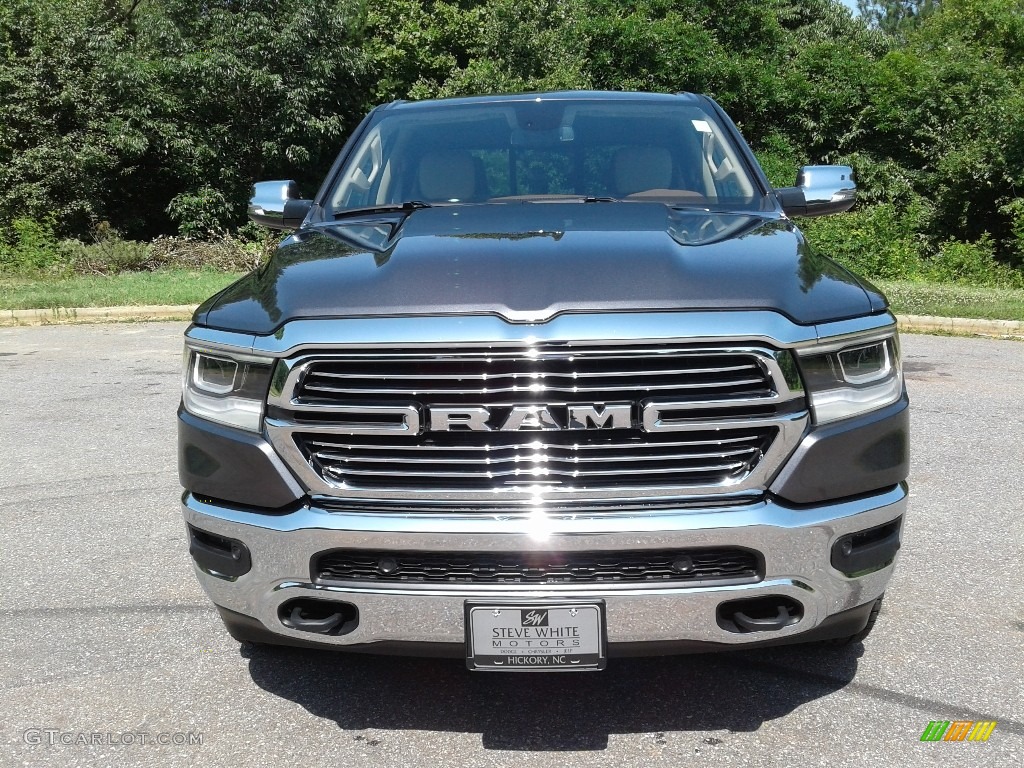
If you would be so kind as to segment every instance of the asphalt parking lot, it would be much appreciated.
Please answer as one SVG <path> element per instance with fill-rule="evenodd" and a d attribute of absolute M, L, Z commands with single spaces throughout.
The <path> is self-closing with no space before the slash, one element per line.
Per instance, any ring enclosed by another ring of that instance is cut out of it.
<path fill-rule="evenodd" d="M 180 378 L 180 323 L 0 328 L 0 381 L 4 418 L 0 428 L 1 620 L 2 624 L 0 765 L 272 765 L 489 766 L 520 765 L 727 766 L 1020 766 L 1024 756 L 1024 342 L 905 335 L 903 345 L 913 410 L 913 492 L 900 563 L 876 631 L 864 644 L 840 651 L 815 647 L 658 659 L 612 660 L 607 672 L 582 675 L 472 675 L 459 661 L 375 657 L 284 649 L 243 650 L 227 636 L 192 575 L 178 507 L 174 418 Z M 994 720 L 999 723 L 986 743 L 922 743 L 918 739 L 930 720 Z"/>

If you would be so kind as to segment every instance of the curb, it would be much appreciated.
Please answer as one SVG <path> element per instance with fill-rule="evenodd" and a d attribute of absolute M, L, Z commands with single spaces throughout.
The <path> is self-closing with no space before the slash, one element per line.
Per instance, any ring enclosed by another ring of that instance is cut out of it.
<path fill-rule="evenodd" d="M 1024 338 L 1024 321 L 993 320 L 914 315 L 897 315 L 898 328 L 901 332 L 936 333 L 966 336 L 982 336 L 1000 338 Z"/>
<path fill-rule="evenodd" d="M 93 307 L 81 308 L 56 308 L 13 310 L 5 310 L 0 313 L 0 326 L 31 326 L 65 324 L 115 322 L 150 320 L 190 320 L 198 305 L 154 305 L 148 306 Z"/>
<path fill-rule="evenodd" d="M 63 324 L 115 322 L 154 320 L 189 321 L 198 305 L 157 305 L 145 306 L 28 309 L 24 310 L 6 310 L 0 313 L 0 326 L 31 326 Z M 915 315 L 897 315 L 898 328 L 902 332 L 935 333 L 970 336 L 982 336 L 1000 338 L 1024 338 L 1024 321 L 992 320 Z"/>

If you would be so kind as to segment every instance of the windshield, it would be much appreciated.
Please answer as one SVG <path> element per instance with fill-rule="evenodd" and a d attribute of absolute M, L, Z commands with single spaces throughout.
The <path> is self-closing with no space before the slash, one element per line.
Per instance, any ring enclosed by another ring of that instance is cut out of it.
<path fill-rule="evenodd" d="M 604 200 L 653 201 L 720 209 L 749 208 L 762 200 L 759 186 L 751 179 L 736 147 L 713 115 L 691 102 L 612 100 L 538 100 L 466 103 L 384 111 L 354 150 L 329 198 L 330 212 L 419 201 L 434 204 L 465 204 L 552 201 L 576 202 Z"/>

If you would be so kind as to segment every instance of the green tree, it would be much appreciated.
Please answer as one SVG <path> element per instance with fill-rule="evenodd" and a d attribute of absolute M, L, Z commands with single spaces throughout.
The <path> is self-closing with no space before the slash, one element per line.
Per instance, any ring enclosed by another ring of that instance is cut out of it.
<path fill-rule="evenodd" d="M 0 220 L 54 215 L 59 234 L 84 234 L 97 221 L 106 220 L 131 237 L 148 237 L 170 230 L 169 209 L 187 229 L 193 224 L 180 218 L 196 208 L 190 200 L 223 200 L 213 219 L 218 227 L 238 226 L 244 219 L 244 205 L 252 179 L 288 173 L 314 185 L 363 111 L 366 89 L 358 41 L 364 20 L 361 5 L 334 0 L 227 0 L 198 4 L 184 0 L 118 3 L 114 0 L 14 0 L 0 8 Z"/>
<path fill-rule="evenodd" d="M 361 56 L 356 43 L 365 20 L 360 5 L 332 0 L 225 0 L 200 6 L 190 0 L 162 0 L 159 13 L 154 14 L 145 34 L 147 42 L 160 58 L 152 63 L 166 92 L 184 118 L 177 120 L 173 164 L 177 184 L 168 187 L 172 212 L 182 213 L 193 209 L 186 201 L 223 197 L 227 203 L 220 224 L 240 224 L 252 180 L 294 175 L 309 190 L 316 187 L 347 134 L 362 116 L 365 89 Z"/>
<path fill-rule="evenodd" d="M 369 0 L 11 0 L 0 8 L 0 222 L 47 222 L 38 232 L 82 236 L 103 220 L 132 238 L 178 231 L 195 236 L 240 225 L 251 180 L 294 176 L 312 191 L 348 134 L 369 106 L 394 99 L 567 88 L 697 91 L 713 95 L 736 120 L 777 184 L 791 183 L 797 164 L 848 161 L 858 173 L 862 200 L 855 226 L 817 227 L 843 259 L 869 248 L 883 255 L 885 274 L 917 270 L 920 255 L 980 253 L 1018 264 L 1024 254 L 1024 0 L 908 0 L 862 3 L 859 17 L 835 0 Z M 0 240 L 12 244 L 40 240 L 25 227 L 0 224 Z"/>
<path fill-rule="evenodd" d="M 139 220 L 142 200 L 153 190 L 152 179 L 134 173 L 175 128 L 160 112 L 166 97 L 146 55 L 137 43 L 137 23 L 131 7 L 97 0 L 14 0 L 0 7 L 0 221 L 11 221 L 23 215 L 42 220 L 53 218 L 60 234 L 84 233 L 95 220 L 112 217 Z"/>
<path fill-rule="evenodd" d="M 1024 5 L 1020 0 L 946 0 L 938 11 L 924 20 L 920 27 L 907 37 L 907 44 L 891 51 L 874 70 L 870 101 L 859 119 L 865 142 L 876 158 L 886 158 L 913 175 L 917 192 L 931 201 L 932 214 L 923 224 L 934 246 L 948 238 L 975 242 L 987 232 L 994 237 L 998 254 L 1008 257 L 1014 219 L 1006 206 L 1017 197 L 1024 181 Z"/>
<path fill-rule="evenodd" d="M 858 11 L 862 18 L 872 25 L 889 34 L 901 37 L 920 26 L 923 21 L 939 8 L 939 0 L 858 0 Z"/>

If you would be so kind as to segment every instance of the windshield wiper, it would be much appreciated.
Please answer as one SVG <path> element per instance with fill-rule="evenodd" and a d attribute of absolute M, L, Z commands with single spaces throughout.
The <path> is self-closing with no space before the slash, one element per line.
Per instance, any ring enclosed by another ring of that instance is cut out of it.
<path fill-rule="evenodd" d="M 617 198 L 606 196 L 585 196 L 582 201 L 584 203 L 595 203 L 616 202 L 620 202 Z"/>
<path fill-rule="evenodd" d="M 355 216 L 371 214 L 394 213 L 410 213 L 416 210 L 435 207 L 432 204 L 417 200 L 406 201 L 406 202 L 391 204 L 386 204 L 341 210 L 333 215 L 335 220 Z"/>

